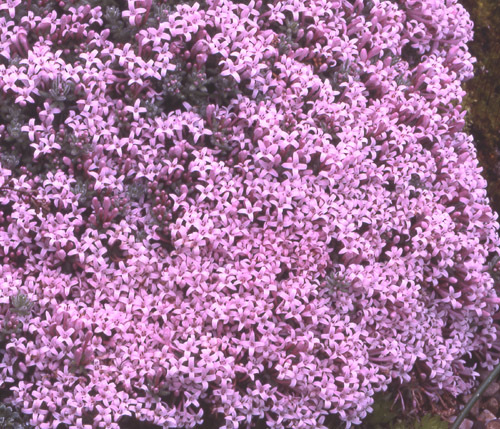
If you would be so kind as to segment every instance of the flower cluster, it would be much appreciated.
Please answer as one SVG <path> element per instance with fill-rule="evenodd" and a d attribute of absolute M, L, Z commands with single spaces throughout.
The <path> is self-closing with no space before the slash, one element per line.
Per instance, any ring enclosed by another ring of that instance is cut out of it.
<path fill-rule="evenodd" d="M 464 131 L 461 83 L 472 76 L 472 61 L 465 43 L 472 37 L 469 17 L 456 0 L 248 0 L 127 0 L 8 0 L 0 9 L 0 387 L 8 403 L 30 415 L 30 424 L 37 428 L 116 429 L 128 418 L 168 427 L 192 427 L 210 421 L 222 428 L 252 427 L 262 421 L 270 428 L 322 428 L 331 414 L 350 425 L 359 424 L 371 409 L 374 394 L 397 382 L 402 388 L 415 381 L 435 401 L 442 392 L 457 395 L 471 390 L 475 380 L 473 355 L 490 367 L 500 359 L 500 335 L 494 322 L 499 306 L 497 217 L 490 208 L 472 140 Z"/>

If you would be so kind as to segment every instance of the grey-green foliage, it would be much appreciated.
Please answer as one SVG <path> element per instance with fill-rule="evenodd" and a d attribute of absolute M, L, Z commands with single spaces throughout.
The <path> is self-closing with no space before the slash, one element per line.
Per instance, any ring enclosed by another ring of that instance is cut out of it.
<path fill-rule="evenodd" d="M 10 298 L 10 305 L 1 325 L 0 326 L 0 341 L 10 338 L 13 335 L 17 335 L 21 333 L 23 324 L 19 317 L 28 316 L 31 312 L 33 306 L 33 302 L 29 300 L 27 296 L 19 292 L 17 295 Z M 0 428 L 3 428 L 1 424 Z"/>
<path fill-rule="evenodd" d="M 22 146 L 29 142 L 26 134 L 21 131 L 22 126 L 28 122 L 29 117 L 23 109 L 17 105 L 10 103 L 3 103 L 0 106 L 0 123 L 5 123 L 8 134 L 6 141 L 14 143 L 18 146 Z"/>
<path fill-rule="evenodd" d="M 28 297 L 20 292 L 15 296 L 11 297 L 10 303 L 11 305 L 11 311 L 18 314 L 22 316 L 26 316 L 30 314 L 34 303 L 30 301 Z"/>
<path fill-rule="evenodd" d="M 62 111 L 71 104 L 73 108 L 76 107 L 75 101 L 77 97 L 75 93 L 75 83 L 70 80 L 64 80 L 59 73 L 51 82 L 50 88 L 46 91 L 40 90 L 40 96 L 51 99 L 54 106 L 58 108 Z"/>
<path fill-rule="evenodd" d="M 186 61 L 177 59 L 173 61 L 177 69 L 168 72 L 162 81 L 160 90 L 164 98 L 163 103 L 169 105 L 169 109 L 174 110 L 172 106 L 177 105 L 179 109 L 184 100 L 189 103 L 197 113 L 203 116 L 209 104 L 228 105 L 231 99 L 233 99 L 240 90 L 238 82 L 231 76 L 222 76 L 219 64 L 220 58 L 209 55 L 209 60 L 199 68 L 196 64 L 188 71 Z"/>
<path fill-rule="evenodd" d="M 284 24 L 277 27 L 278 38 L 277 45 L 279 56 L 288 55 L 292 51 L 298 48 L 299 44 L 296 42 L 298 29 L 300 28 L 299 23 L 289 18 L 285 20 Z"/>
<path fill-rule="evenodd" d="M 330 75 L 329 80 L 333 89 L 339 91 L 343 91 L 344 89 L 340 84 L 348 82 L 350 77 L 355 80 L 359 80 L 359 76 L 355 66 L 348 60 L 340 64 L 340 68 Z"/>
<path fill-rule="evenodd" d="M 113 37 L 115 41 L 124 43 L 130 40 L 133 33 L 134 29 L 127 21 L 122 19 L 121 9 L 116 5 L 110 2 L 106 2 L 110 4 L 106 7 L 102 5 L 100 6 L 104 9 L 103 17 L 105 21 L 105 28 L 109 28 Z"/>
<path fill-rule="evenodd" d="M 344 291 L 348 291 L 350 287 L 350 283 L 343 278 L 343 276 L 337 275 L 339 274 L 335 272 L 331 272 L 325 279 L 325 282 L 328 287 L 333 291 L 338 290 Z"/>
<path fill-rule="evenodd" d="M 0 404 L 0 429 L 28 429 L 32 427 L 25 421 L 22 415 L 10 406 L 4 404 Z"/>

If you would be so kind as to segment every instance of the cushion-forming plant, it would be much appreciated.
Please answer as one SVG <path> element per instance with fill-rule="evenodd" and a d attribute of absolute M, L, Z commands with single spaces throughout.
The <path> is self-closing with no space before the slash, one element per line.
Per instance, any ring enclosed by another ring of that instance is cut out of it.
<path fill-rule="evenodd" d="M 474 361 L 491 368 L 500 357 L 500 338 L 494 321 L 498 308 L 498 225 L 490 207 L 472 139 L 465 133 L 462 82 L 473 75 L 473 62 L 466 45 L 473 33 L 469 16 L 456 0 L 208 0 L 204 1 L 156 0 L 7 0 L 0 4 L 0 385 L 5 402 L 24 411 L 35 428 L 118 428 L 121 417 L 129 416 L 165 427 L 193 427 L 215 416 L 223 428 L 250 427 L 263 420 L 269 428 L 323 428 L 327 416 L 336 415 L 349 426 L 357 424 L 370 412 L 374 394 L 399 381 L 400 388 L 416 385 L 434 401 L 445 393 L 455 396 L 472 389 L 476 375 Z"/>

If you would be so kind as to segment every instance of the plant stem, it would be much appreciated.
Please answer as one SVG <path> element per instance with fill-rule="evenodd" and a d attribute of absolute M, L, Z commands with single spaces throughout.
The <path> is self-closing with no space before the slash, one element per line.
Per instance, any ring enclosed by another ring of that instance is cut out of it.
<path fill-rule="evenodd" d="M 491 383 L 498 375 L 500 372 L 500 362 L 483 382 L 466 405 L 459 416 L 454 422 L 451 429 L 458 429 L 460 425 L 469 413 L 471 409 L 487 388 Z"/>

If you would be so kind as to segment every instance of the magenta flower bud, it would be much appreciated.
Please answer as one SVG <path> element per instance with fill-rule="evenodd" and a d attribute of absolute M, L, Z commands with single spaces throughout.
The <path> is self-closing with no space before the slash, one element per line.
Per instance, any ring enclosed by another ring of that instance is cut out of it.
<path fill-rule="evenodd" d="M 38 24 L 35 30 L 35 31 L 37 34 L 39 33 L 47 30 L 50 29 L 51 25 L 49 22 L 42 22 Z"/>
<path fill-rule="evenodd" d="M 306 35 L 306 43 L 308 44 L 313 40 L 314 36 L 314 32 L 311 30 L 309 30 Z"/>
<path fill-rule="evenodd" d="M 206 53 L 208 50 L 208 46 L 206 40 L 202 39 L 200 39 L 195 43 L 191 49 L 189 56 L 186 59 L 193 55 L 200 53 Z M 190 51 L 186 51 L 185 56 L 188 52 Z"/>
<path fill-rule="evenodd" d="M 27 40 L 27 34 L 25 30 L 23 29 L 18 30 L 20 31 L 18 35 L 17 36 L 17 43 L 19 47 L 19 53 L 23 55 L 27 55 L 27 54 L 30 49 Z"/>
<path fill-rule="evenodd" d="M 309 53 L 309 49 L 305 48 L 299 48 L 293 53 L 293 57 L 298 60 L 302 60 L 307 57 L 307 56 Z"/>
<path fill-rule="evenodd" d="M 368 42 L 371 39 L 372 35 L 370 32 L 365 32 L 359 41 L 358 44 L 358 49 L 362 49 Z"/>
<path fill-rule="evenodd" d="M 109 197 L 104 197 L 102 206 L 104 210 L 105 214 L 106 212 L 106 215 L 111 207 L 111 201 Z"/>
<path fill-rule="evenodd" d="M 61 250 L 56 251 L 55 256 L 61 260 L 64 260 L 66 257 L 66 253 L 63 249 L 59 249 Z"/>
<path fill-rule="evenodd" d="M 72 164 L 72 162 L 68 157 L 64 156 L 62 160 L 65 165 L 67 166 L 71 166 Z"/>
<path fill-rule="evenodd" d="M 63 28 L 68 25 L 71 21 L 71 16 L 69 15 L 63 15 L 60 19 L 60 24 Z"/>
<path fill-rule="evenodd" d="M 101 37 L 103 40 L 107 40 L 107 37 L 108 39 L 110 33 L 110 29 L 108 28 L 105 29 L 100 33 Z"/>
<path fill-rule="evenodd" d="M 91 6 L 87 4 L 83 6 L 83 8 L 80 13 L 84 16 L 84 17 L 88 15 L 91 10 Z"/>
<path fill-rule="evenodd" d="M 215 105 L 211 104 L 208 104 L 206 108 L 206 115 L 207 125 L 208 123 L 209 127 L 212 127 L 212 117 L 214 113 L 215 109 Z"/>
<path fill-rule="evenodd" d="M 92 206 L 96 212 L 100 207 L 101 207 L 99 202 L 98 198 L 94 196 L 92 199 Z"/>
<path fill-rule="evenodd" d="M 380 46 L 375 46 L 377 47 L 373 47 L 368 54 L 368 59 L 370 59 L 378 55 L 382 50 Z"/>
<path fill-rule="evenodd" d="M 83 167 L 85 171 L 88 171 L 89 167 L 91 166 L 93 161 L 90 159 L 86 160 L 83 164 Z"/>
<path fill-rule="evenodd" d="M 324 35 L 325 34 L 323 30 L 318 28 L 316 28 L 315 31 L 315 36 L 316 40 L 322 38 Z"/>
<path fill-rule="evenodd" d="M 89 223 L 94 226 L 97 226 L 97 219 L 95 215 L 93 214 L 91 214 L 88 219 Z"/>
<path fill-rule="evenodd" d="M 256 128 L 255 128 L 253 136 L 255 141 L 259 140 L 264 134 L 264 132 L 262 128 L 258 127 Z"/>
<path fill-rule="evenodd" d="M 366 62 L 366 61 L 368 57 L 368 55 L 366 49 L 362 48 L 364 49 L 361 49 L 359 56 L 361 60 L 361 61 Z"/>
<path fill-rule="evenodd" d="M 207 59 L 207 55 L 206 53 L 203 53 L 196 55 L 196 63 L 198 67 L 199 68 L 200 68 L 206 63 Z"/>

